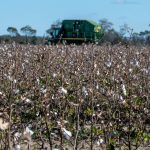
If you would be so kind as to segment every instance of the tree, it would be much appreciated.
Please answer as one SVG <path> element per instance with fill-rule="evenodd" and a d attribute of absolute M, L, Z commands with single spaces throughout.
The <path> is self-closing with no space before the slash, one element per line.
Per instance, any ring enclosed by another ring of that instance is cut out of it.
<path fill-rule="evenodd" d="M 20 30 L 26 37 L 26 43 L 30 42 L 29 41 L 29 37 L 31 37 L 35 38 L 36 37 L 36 33 L 37 31 L 30 26 L 29 25 L 25 25 L 27 26 L 21 28 Z"/>
<path fill-rule="evenodd" d="M 143 42 L 144 40 L 146 44 L 150 42 L 150 31 L 146 30 L 145 31 L 141 31 L 139 34 L 143 40 Z"/>
<path fill-rule="evenodd" d="M 18 30 L 14 27 L 8 27 L 7 29 L 7 33 L 8 31 L 11 36 L 15 36 L 18 35 Z"/>
<path fill-rule="evenodd" d="M 58 19 L 52 24 L 59 28 L 61 27 L 62 23 L 63 22 L 59 19 Z"/>
<path fill-rule="evenodd" d="M 104 36 L 103 37 L 102 42 L 108 42 L 112 44 L 116 44 L 122 41 L 122 39 L 118 32 L 113 29 L 109 30 L 109 32 L 105 32 Z"/>
<path fill-rule="evenodd" d="M 106 32 L 107 32 L 112 29 L 113 23 L 109 22 L 108 20 L 104 18 L 104 19 L 99 20 L 99 22 L 102 27 L 105 33 Z"/>
<path fill-rule="evenodd" d="M 28 37 L 29 36 L 35 36 L 37 31 L 30 26 L 29 25 L 25 25 L 27 26 L 23 27 L 20 29 L 23 34 L 26 34 L 24 35 Z"/>
<path fill-rule="evenodd" d="M 118 32 L 113 28 L 113 23 L 109 21 L 106 19 L 102 19 L 100 20 L 99 21 L 100 25 L 101 25 L 104 32 L 104 35 L 101 41 L 104 42 L 108 42 L 114 44 L 119 43 L 122 39 Z"/>
<path fill-rule="evenodd" d="M 62 22 L 62 21 L 58 19 L 59 20 L 57 20 L 52 24 L 50 28 L 46 30 L 46 33 L 51 36 L 51 32 L 54 30 L 56 29 L 54 28 L 61 28 Z"/>
<path fill-rule="evenodd" d="M 46 30 L 46 34 L 49 35 L 51 34 L 51 28 L 50 28 Z"/>
<path fill-rule="evenodd" d="M 135 31 L 132 35 L 132 43 L 137 45 L 138 44 L 144 44 L 145 40 L 144 39 L 140 34 L 141 33 L 137 33 Z"/>
<path fill-rule="evenodd" d="M 128 24 L 125 24 L 121 26 L 120 29 L 120 34 L 123 36 L 127 35 L 125 36 L 132 38 L 133 30 L 133 28 L 129 27 Z"/>

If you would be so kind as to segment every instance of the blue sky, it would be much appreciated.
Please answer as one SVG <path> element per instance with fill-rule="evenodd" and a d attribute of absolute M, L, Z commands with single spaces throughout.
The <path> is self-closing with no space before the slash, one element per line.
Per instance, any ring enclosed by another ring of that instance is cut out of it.
<path fill-rule="evenodd" d="M 20 32 L 20 28 L 26 25 L 30 25 L 37 30 L 37 35 L 44 35 L 46 29 L 48 29 L 52 23 L 59 19 L 61 20 L 66 19 L 88 19 L 93 20 L 97 22 L 102 18 L 106 18 L 113 23 L 116 30 L 119 30 L 119 27 L 125 23 L 126 23 L 136 31 L 150 30 L 149 23 L 150 25 L 150 0 L 1 0 L 0 5 L 0 34 L 7 34 L 7 27 L 11 26 L 16 27 Z"/>

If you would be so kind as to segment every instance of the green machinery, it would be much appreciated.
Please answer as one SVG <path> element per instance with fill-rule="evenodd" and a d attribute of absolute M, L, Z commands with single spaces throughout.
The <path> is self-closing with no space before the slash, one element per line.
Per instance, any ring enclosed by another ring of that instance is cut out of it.
<path fill-rule="evenodd" d="M 77 43 L 90 42 L 95 43 L 99 41 L 102 37 L 103 35 L 103 31 L 101 26 L 95 22 L 94 21 L 84 20 L 63 20 L 61 26 L 59 27 L 53 25 L 51 28 L 51 35 L 50 42 L 53 43 L 63 42 L 70 43 Z"/>

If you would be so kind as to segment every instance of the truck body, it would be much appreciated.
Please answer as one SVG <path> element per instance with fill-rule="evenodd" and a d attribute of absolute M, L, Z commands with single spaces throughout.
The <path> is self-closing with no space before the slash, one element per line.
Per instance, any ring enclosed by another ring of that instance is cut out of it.
<path fill-rule="evenodd" d="M 50 38 L 51 43 L 65 42 L 70 43 L 76 43 L 91 42 L 95 42 L 99 41 L 102 37 L 103 35 L 103 31 L 101 26 L 95 22 L 94 21 L 84 20 L 63 20 L 61 26 L 61 27 L 52 26 L 51 31 L 51 40 Z"/>

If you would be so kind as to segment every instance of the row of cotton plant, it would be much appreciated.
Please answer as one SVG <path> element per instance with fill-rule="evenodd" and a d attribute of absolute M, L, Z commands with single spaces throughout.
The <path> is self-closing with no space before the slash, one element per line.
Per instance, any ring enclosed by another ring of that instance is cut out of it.
<path fill-rule="evenodd" d="M 137 46 L 109 45 L 104 45 L 100 46 L 91 44 L 87 45 L 62 45 L 40 46 L 11 44 L 9 45 L 2 44 L 0 47 L 0 133 L 0 149 L 12 149 L 17 150 L 22 149 L 26 149 L 30 150 L 35 149 L 46 149 L 53 150 L 72 149 L 76 150 L 80 149 L 84 150 L 89 149 L 93 150 L 108 149 L 148 149 L 150 145 L 150 107 L 149 96 L 150 79 L 149 75 L 150 69 L 150 47 Z"/>

